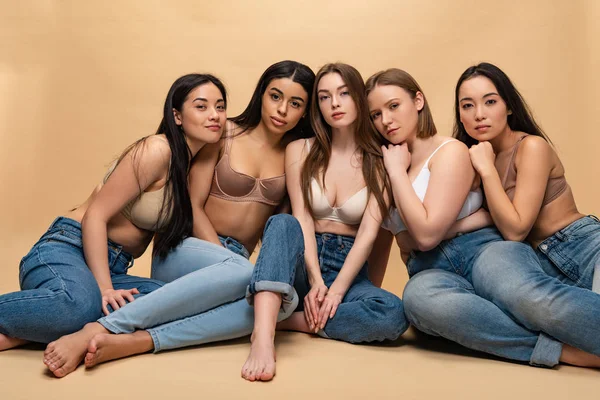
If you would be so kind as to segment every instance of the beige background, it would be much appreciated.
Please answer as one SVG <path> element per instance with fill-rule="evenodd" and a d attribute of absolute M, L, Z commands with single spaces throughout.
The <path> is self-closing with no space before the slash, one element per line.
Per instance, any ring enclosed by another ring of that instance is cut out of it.
<path fill-rule="evenodd" d="M 230 93 L 229 115 L 236 115 L 246 104 L 260 74 L 269 64 L 286 58 L 298 60 L 317 70 L 325 62 L 344 61 L 357 67 L 365 78 L 378 70 L 394 66 L 406 69 L 419 81 L 429 99 L 440 133 L 451 134 L 454 83 L 467 66 L 484 60 L 496 63 L 508 73 L 529 103 L 542 127 L 555 143 L 582 212 L 600 214 L 600 189 L 597 185 L 600 111 L 598 103 L 600 55 L 600 3 L 593 0 L 556 1 L 532 0 L 515 1 L 431 0 L 375 1 L 296 1 L 276 0 L 199 2 L 195 1 L 0 1 L 0 28 L 0 293 L 18 289 L 18 262 L 53 219 L 84 200 L 103 175 L 109 161 L 136 138 L 153 133 L 159 123 L 164 96 L 173 80 L 188 72 L 212 72 L 224 80 Z M 92 398 L 116 395 L 162 398 L 178 395 L 207 396 L 211 398 L 272 397 L 303 398 L 317 397 L 336 398 L 502 398 L 595 396 L 599 372 L 565 367 L 549 371 L 481 357 L 441 341 L 417 339 L 411 331 L 393 346 L 355 346 L 293 334 L 283 334 L 278 341 L 278 375 L 272 384 L 249 384 L 237 377 L 248 350 L 247 338 L 228 343 L 114 362 L 91 371 L 79 370 L 61 382 L 44 375 L 40 350 L 19 350 L 0 353 L 0 398 L 74 398 L 85 394 Z M 400 295 L 407 276 L 394 248 L 384 286 Z M 143 256 L 133 271 L 148 274 L 149 258 Z"/>

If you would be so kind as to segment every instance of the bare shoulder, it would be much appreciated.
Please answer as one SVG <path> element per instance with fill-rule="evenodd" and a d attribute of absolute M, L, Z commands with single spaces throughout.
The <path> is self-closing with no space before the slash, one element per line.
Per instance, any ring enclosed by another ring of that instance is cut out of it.
<path fill-rule="evenodd" d="M 522 141 L 522 142 L 517 150 L 517 164 L 521 162 L 521 160 L 538 160 L 543 159 L 551 161 L 555 153 L 552 147 L 543 137 L 532 135 L 527 135 Z"/>
<path fill-rule="evenodd" d="M 298 157 L 305 151 L 306 147 L 306 141 L 308 140 L 311 145 L 313 144 L 314 138 L 309 138 L 311 139 L 300 139 L 290 142 L 286 147 L 286 156 L 294 156 Z"/>
<path fill-rule="evenodd" d="M 135 145 L 130 153 L 134 160 L 138 158 L 137 162 L 144 165 L 145 168 L 150 167 L 156 164 L 158 168 L 168 166 L 171 158 L 171 148 L 165 135 L 160 134 L 149 136 L 143 139 Z"/>
<path fill-rule="evenodd" d="M 448 162 L 467 161 L 470 165 L 470 159 L 469 150 L 467 146 L 461 141 L 455 140 L 450 139 L 443 142 L 443 146 L 439 150 L 432 158 L 430 162 L 430 168 L 434 165 L 437 160 L 445 164 Z"/>

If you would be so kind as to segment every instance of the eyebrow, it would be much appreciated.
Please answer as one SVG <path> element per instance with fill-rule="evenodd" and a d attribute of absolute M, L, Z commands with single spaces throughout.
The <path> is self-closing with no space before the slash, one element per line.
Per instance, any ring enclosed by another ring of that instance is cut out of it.
<path fill-rule="evenodd" d="M 490 92 L 481 97 L 484 98 L 494 95 L 500 96 L 497 94 L 499 93 L 494 92 Z M 468 100 L 473 101 L 473 99 L 469 97 L 465 97 L 461 99 L 460 98 L 459 102 L 466 101 Z"/>
<path fill-rule="evenodd" d="M 400 101 L 400 99 L 398 98 L 393 98 L 389 100 L 385 103 L 384 102 L 384 107 L 389 105 L 391 102 L 396 101 Z M 370 110 L 369 113 L 372 113 L 378 110 L 379 109 L 372 109 L 374 110 Z"/>
<path fill-rule="evenodd" d="M 197 97 L 199 98 L 196 98 L 192 101 L 194 102 L 200 100 L 198 101 L 203 101 L 207 102 L 209 101 L 205 98 Z M 224 102 L 224 99 L 221 99 L 217 100 L 217 103 L 222 102 Z"/>
<path fill-rule="evenodd" d="M 335 90 L 339 90 L 343 88 L 347 88 L 347 85 L 345 84 L 340 86 Z M 329 93 L 329 90 L 321 89 L 322 90 L 318 90 L 318 93 L 322 92 Z"/>
<path fill-rule="evenodd" d="M 279 89 L 275 87 L 272 87 L 269 89 L 277 92 L 281 95 L 284 96 L 284 92 Z M 293 96 L 290 98 L 297 100 L 304 102 L 306 101 L 301 97 L 297 96 Z"/>

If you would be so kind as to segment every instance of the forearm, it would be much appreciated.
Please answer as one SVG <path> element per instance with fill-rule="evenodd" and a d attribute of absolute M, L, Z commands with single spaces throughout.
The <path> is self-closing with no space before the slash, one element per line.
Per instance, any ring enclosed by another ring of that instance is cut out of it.
<path fill-rule="evenodd" d="M 472 214 L 455 222 L 447 233 L 444 239 L 450 239 L 455 237 L 459 233 L 466 233 L 475 231 L 483 228 L 489 226 L 493 225 L 493 221 L 489 212 L 481 208 Z"/>
<path fill-rule="evenodd" d="M 340 272 L 331 286 L 329 290 L 336 293 L 345 294 L 364 265 L 372 249 L 375 238 L 375 234 L 372 238 L 363 238 L 357 234 L 357 238 L 346 258 Z"/>
<path fill-rule="evenodd" d="M 193 227 L 193 234 L 196 238 L 214 243 L 222 246 L 217 232 L 206 214 L 203 209 L 195 209 L 193 215 L 194 220 Z"/>
<path fill-rule="evenodd" d="M 113 289 L 108 260 L 107 235 L 107 224 L 96 219 L 83 217 L 82 224 L 82 237 L 84 254 L 87 265 L 96 280 L 101 292 L 109 289 Z"/>
<path fill-rule="evenodd" d="M 318 284 L 323 283 L 323 280 L 320 269 L 317 246 L 315 236 L 314 222 L 311 216 L 306 213 L 303 213 L 299 215 L 294 215 L 298 220 L 301 226 L 304 239 L 305 248 L 305 252 L 304 256 L 309 282 L 311 286 Z"/>
<path fill-rule="evenodd" d="M 374 285 L 378 287 L 381 287 L 386 271 L 390 253 L 393 240 L 393 235 L 388 231 L 382 228 L 381 228 L 375 241 L 372 249 L 367 260 L 368 266 L 369 278 Z"/>
<path fill-rule="evenodd" d="M 488 208 L 494 223 L 505 239 L 520 241 L 525 237 L 530 229 L 522 219 L 504 190 L 499 176 L 495 171 L 492 173 L 482 175 L 482 180 Z"/>

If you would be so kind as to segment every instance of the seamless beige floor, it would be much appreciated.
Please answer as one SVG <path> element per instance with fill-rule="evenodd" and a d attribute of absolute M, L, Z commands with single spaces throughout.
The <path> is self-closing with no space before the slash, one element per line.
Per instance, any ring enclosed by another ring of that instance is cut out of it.
<path fill-rule="evenodd" d="M 530 398 L 561 399 L 595 398 L 600 380 L 600 371 L 561 366 L 553 370 L 537 368 L 488 357 L 442 340 L 426 337 L 410 329 L 398 342 L 384 345 L 353 345 L 295 333 L 280 333 L 277 338 L 277 375 L 271 383 L 249 383 L 240 378 L 240 370 L 249 350 L 249 338 L 157 354 L 149 354 L 111 362 L 90 370 L 81 367 L 63 380 L 56 379 L 47 373 L 42 362 L 42 347 L 34 346 L 0 353 L 0 399 L 101 399 L 105 398 L 144 399 L 194 398 L 203 399 L 423 399 L 526 399 Z M 0 269 L 0 292 L 17 290 L 17 266 L 19 260 L 37 235 L 32 235 L 30 242 L 14 244 L 3 259 L 10 264 Z M 395 254 L 391 258 L 384 286 L 400 295 L 407 276 Z M 134 273 L 147 275 L 150 261 L 143 257 L 134 269 Z M 11 243 L 7 237 L 3 243 Z"/>

